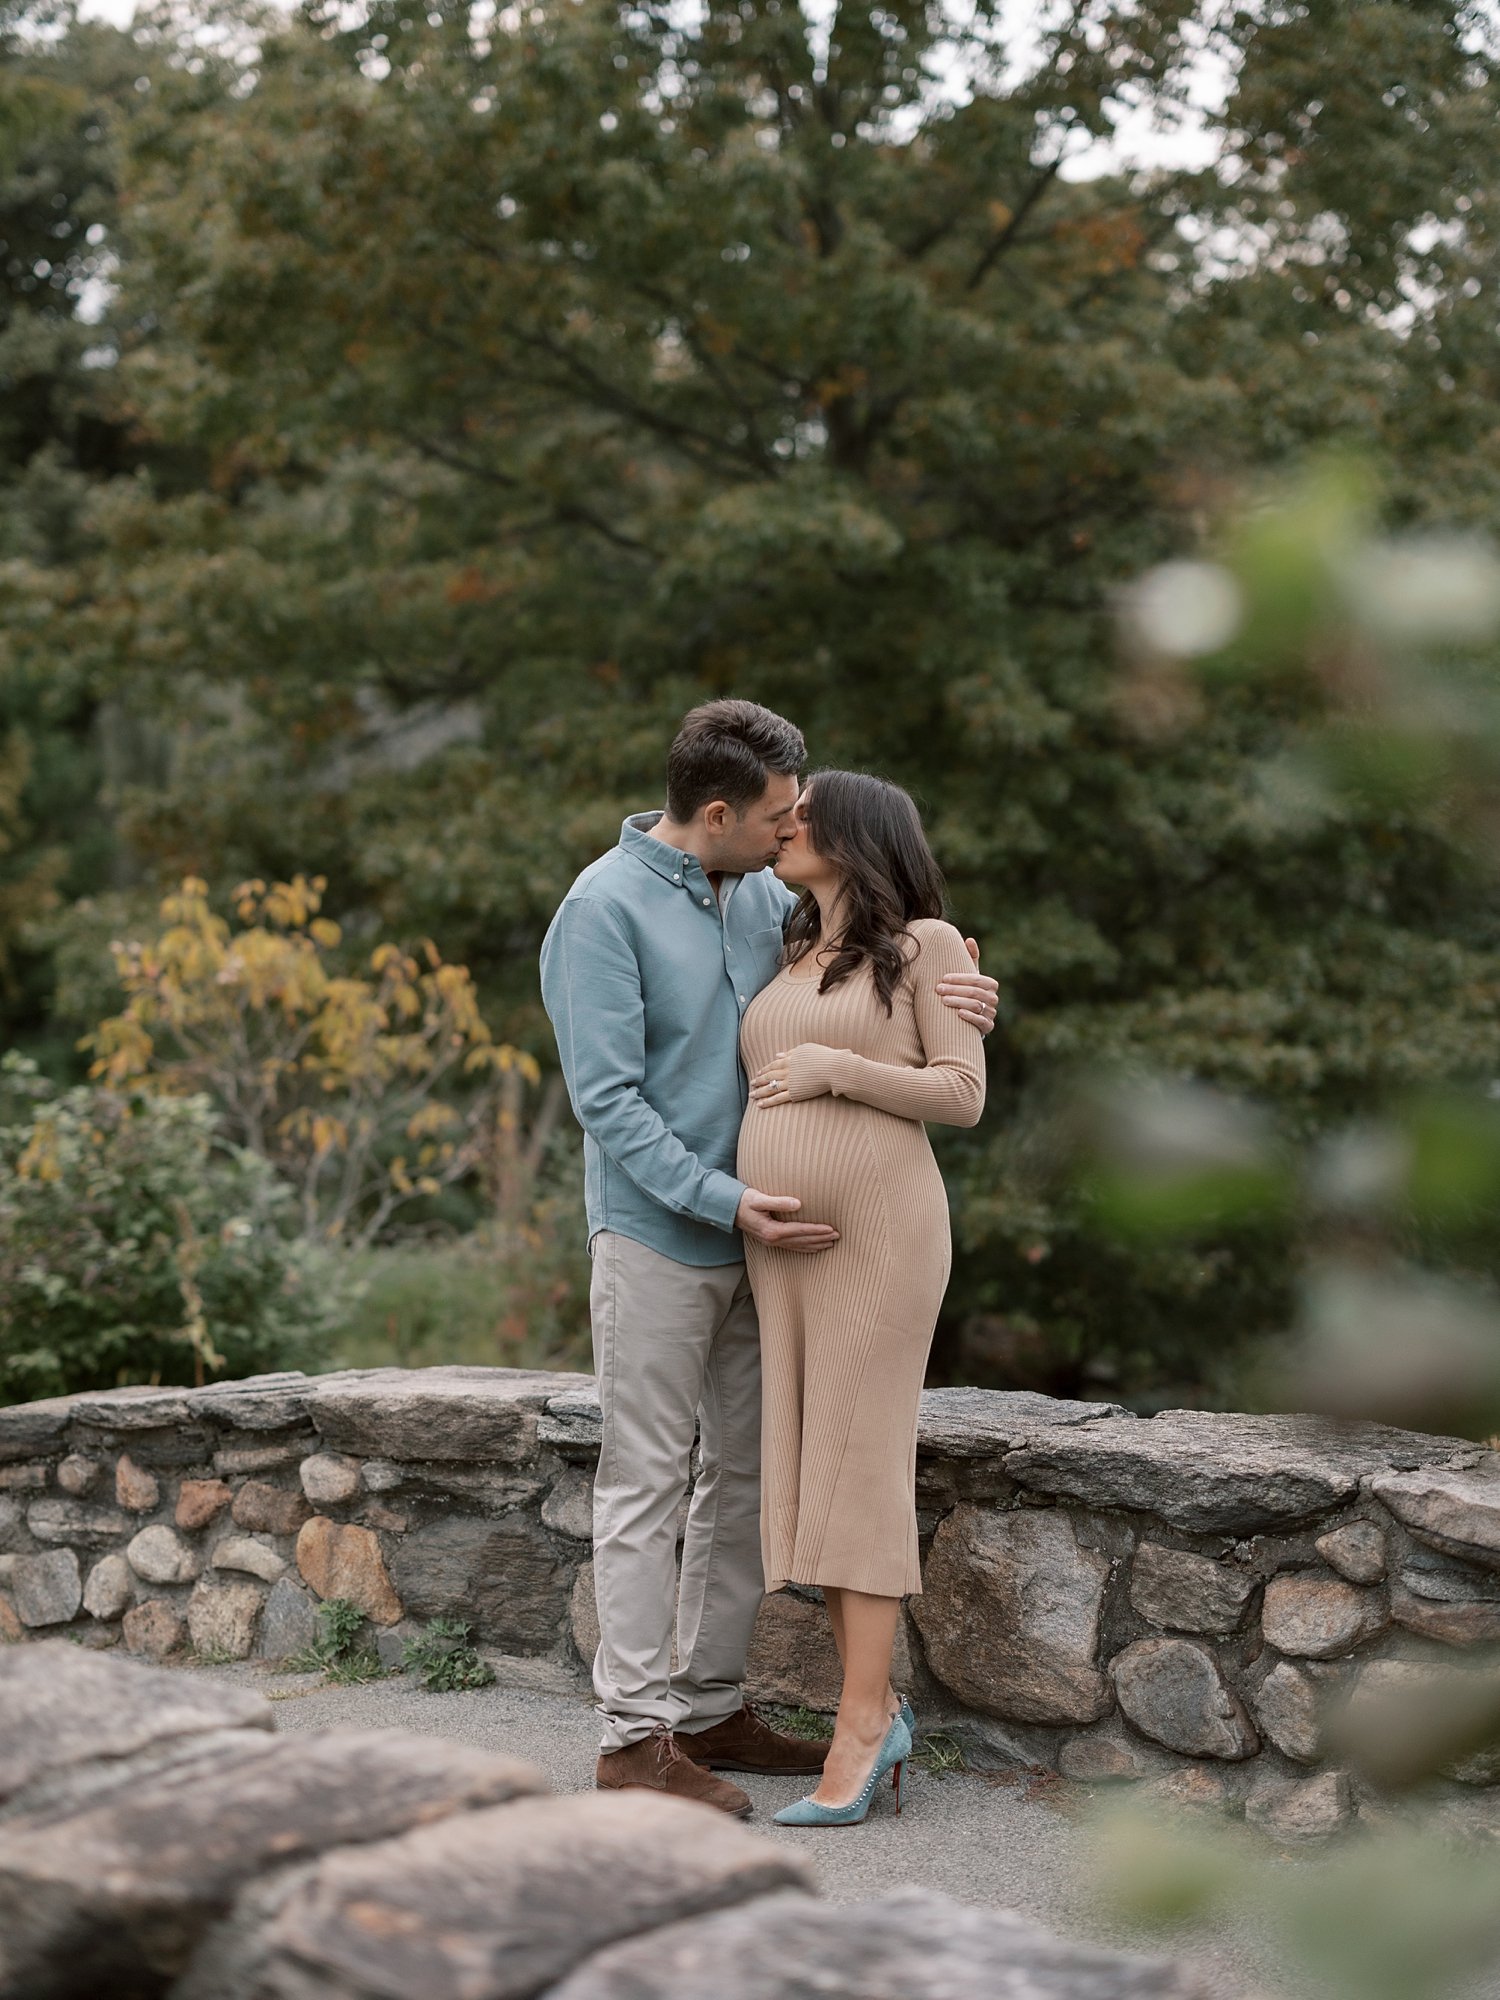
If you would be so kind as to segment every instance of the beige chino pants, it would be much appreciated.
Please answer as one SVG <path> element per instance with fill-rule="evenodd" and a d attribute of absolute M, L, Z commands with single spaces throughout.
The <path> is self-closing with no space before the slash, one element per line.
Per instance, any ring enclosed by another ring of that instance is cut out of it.
<path fill-rule="evenodd" d="M 722 1720 L 739 1709 L 750 1636 L 764 1591 L 759 1522 L 760 1460 L 760 1361 L 758 1325 L 743 1262 L 706 1268 L 685 1265 L 618 1233 L 600 1230 L 592 1241 L 591 1321 L 602 1418 L 602 1442 L 593 1503 L 594 1579 L 601 1637 L 592 1672 L 607 1752 L 645 1737 L 659 1721 L 690 1734 Z M 701 1462 L 684 1536 L 679 1588 L 676 1564 L 676 1526 L 697 1430 Z M 675 1593 L 677 1664 L 671 1664 Z"/>

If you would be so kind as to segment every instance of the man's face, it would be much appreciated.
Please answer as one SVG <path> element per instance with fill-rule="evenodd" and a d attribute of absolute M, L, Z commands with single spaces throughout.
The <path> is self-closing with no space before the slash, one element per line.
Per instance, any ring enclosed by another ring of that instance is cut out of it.
<path fill-rule="evenodd" d="M 747 874 L 759 871 L 775 862 L 783 846 L 796 832 L 795 809 L 801 788 L 797 777 L 772 775 L 760 799 L 738 813 L 718 801 L 705 809 L 705 827 L 711 852 L 699 854 L 705 868 L 714 873 Z"/>

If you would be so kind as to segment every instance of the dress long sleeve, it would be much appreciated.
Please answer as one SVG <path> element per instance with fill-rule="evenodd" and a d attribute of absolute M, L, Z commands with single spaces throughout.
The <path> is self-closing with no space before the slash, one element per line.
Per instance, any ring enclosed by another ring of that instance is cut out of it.
<path fill-rule="evenodd" d="M 910 969 L 915 1017 L 925 1061 L 921 1067 L 878 1062 L 851 1051 L 808 1042 L 791 1051 L 789 1098 L 794 1101 L 826 1091 L 912 1120 L 966 1127 L 976 1124 L 983 1110 L 986 1086 L 982 1033 L 936 996 L 936 984 L 944 975 L 974 970 L 962 938 L 953 925 L 930 919 L 912 927 L 921 947 Z"/>

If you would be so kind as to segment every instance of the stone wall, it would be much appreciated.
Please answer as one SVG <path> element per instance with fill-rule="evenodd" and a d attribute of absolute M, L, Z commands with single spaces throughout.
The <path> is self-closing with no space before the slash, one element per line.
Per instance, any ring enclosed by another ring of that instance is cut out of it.
<path fill-rule="evenodd" d="M 1388 1809 L 1360 1780 L 1326 1761 L 1327 1721 L 1341 1704 L 1471 1667 L 1500 1637 L 1500 1455 L 1463 1441 L 1310 1418 L 1167 1412 L 1146 1421 L 1113 1406 L 953 1388 L 924 1397 L 917 1481 L 927 1590 L 911 1603 L 898 1645 L 898 1681 L 911 1691 L 924 1730 L 953 1734 L 976 1764 L 1037 1764 L 1079 1781 L 1135 1780 L 1170 1797 L 1240 1812 L 1280 1837 L 1320 1833 Z M 583 1690 L 596 1633 L 589 1554 L 589 1490 L 600 1425 L 591 1379 L 580 1375 L 446 1368 L 271 1376 L 199 1390 L 128 1389 L 0 1410 L 0 1636 L 59 1635 L 161 1659 L 187 1647 L 212 1658 L 282 1657 L 308 1643 L 319 1598 L 352 1598 L 393 1664 L 414 1624 L 438 1614 L 466 1618 L 505 1677 Z M 749 1682 L 755 1696 L 831 1709 L 839 1669 L 815 1592 L 787 1591 L 765 1602 Z M 1440 1791 L 1457 1825 L 1500 1825 L 1500 1760 L 1477 1756 L 1453 1769 Z"/>
<path fill-rule="evenodd" d="M 640 1792 L 553 1797 L 541 1771 L 511 1758 L 396 1729 L 276 1736 L 271 1705 L 246 1687 L 89 1654 L 57 1641 L 0 1656 L 0 1997 L 19 2000 L 392 2000 L 392 1995 L 479 2000 L 792 2000 L 882 1994 L 908 2000 L 981 2000 L 1004 1966 L 1007 1992 L 1049 2000 L 1210 2000 L 1207 1982 L 1173 1963 L 1064 1941 L 1014 1917 L 911 1888 L 841 1908 L 818 1903 L 808 1861 L 708 1808 Z"/>

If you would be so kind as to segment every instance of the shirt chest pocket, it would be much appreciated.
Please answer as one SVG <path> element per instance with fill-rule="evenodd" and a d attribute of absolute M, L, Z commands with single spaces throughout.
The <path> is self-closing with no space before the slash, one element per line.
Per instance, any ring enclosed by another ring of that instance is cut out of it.
<path fill-rule="evenodd" d="M 783 942 L 783 932 L 780 924 L 771 927 L 752 930 L 745 937 L 742 948 L 747 958 L 750 976 L 754 991 L 759 991 L 775 974 L 779 968 Z M 748 987 L 746 997 L 754 997 Z"/>

